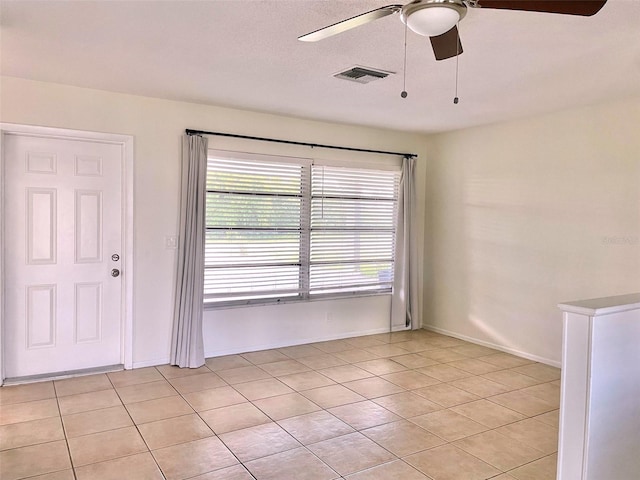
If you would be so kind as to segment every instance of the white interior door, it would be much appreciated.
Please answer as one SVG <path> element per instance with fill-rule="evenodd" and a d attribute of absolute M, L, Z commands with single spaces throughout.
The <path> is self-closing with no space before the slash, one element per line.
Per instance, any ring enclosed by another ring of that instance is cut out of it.
<path fill-rule="evenodd" d="M 10 134 L 4 136 L 5 294 L 4 354 L 5 376 L 11 378 L 122 364 L 122 283 L 120 273 L 122 261 L 122 145 L 106 142 Z"/>

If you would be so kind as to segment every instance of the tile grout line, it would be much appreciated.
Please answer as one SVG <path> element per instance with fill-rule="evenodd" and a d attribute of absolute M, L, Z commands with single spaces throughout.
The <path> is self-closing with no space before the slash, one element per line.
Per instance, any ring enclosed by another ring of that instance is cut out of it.
<path fill-rule="evenodd" d="M 378 356 L 374 359 L 361 361 L 347 361 L 343 366 L 351 366 L 357 368 L 363 368 L 356 365 L 359 363 L 376 360 L 387 360 L 396 363 L 405 369 L 398 372 L 399 373 L 413 373 L 413 372 L 430 377 L 425 373 L 417 371 L 423 367 L 418 366 L 412 367 L 408 367 L 407 365 L 394 361 L 394 357 L 399 357 L 407 355 L 419 355 L 435 362 L 432 366 L 442 365 L 446 365 L 452 368 L 456 368 L 467 374 L 467 377 L 462 377 L 461 380 L 465 378 L 477 378 L 494 382 L 509 390 L 489 396 L 478 395 L 452 384 L 458 379 L 452 379 L 444 381 L 434 378 L 438 383 L 431 385 L 426 385 L 425 387 L 411 388 L 407 388 L 382 377 L 385 375 L 389 375 L 389 372 L 378 374 L 376 374 L 365 369 L 364 370 L 372 376 L 364 378 L 376 379 L 380 379 L 390 383 L 402 389 L 402 390 L 399 394 L 413 393 L 428 401 L 435 403 L 440 409 L 433 412 L 427 412 L 424 414 L 434 413 L 438 411 L 454 411 L 450 409 L 452 408 L 477 401 L 486 400 L 495 405 L 518 414 L 522 416 L 523 418 L 492 428 L 480 423 L 488 429 L 475 435 L 468 435 L 461 438 L 467 438 L 490 431 L 502 435 L 504 435 L 497 431 L 499 428 L 530 419 L 537 419 L 537 418 L 557 410 L 556 408 L 532 415 L 520 412 L 491 400 L 492 397 L 496 397 L 500 395 L 517 392 L 521 392 L 527 396 L 549 404 L 553 404 L 556 402 L 548 399 L 542 392 L 540 395 L 535 395 L 528 392 L 524 392 L 525 389 L 536 387 L 542 385 L 552 384 L 558 380 L 556 379 L 542 380 L 539 378 L 533 377 L 524 373 L 520 372 L 515 369 L 529 365 L 538 365 L 538 362 L 529 362 L 522 365 L 518 365 L 511 367 L 506 367 L 503 365 L 495 365 L 488 362 L 484 362 L 493 366 L 494 367 L 502 367 L 489 372 L 477 374 L 449 364 L 462 361 L 476 362 L 474 361 L 483 362 L 481 358 L 491 355 L 499 354 L 502 352 L 490 353 L 478 356 L 468 357 L 463 359 L 459 359 L 444 361 L 433 359 L 421 354 L 427 352 L 435 350 L 450 350 L 454 353 L 461 354 L 452 349 L 474 345 L 469 342 L 465 342 L 462 344 L 450 344 L 449 346 L 437 347 L 424 350 L 418 350 L 410 351 L 408 349 L 406 354 L 381 356 L 372 352 L 368 352 Z M 361 350 L 366 351 L 377 346 L 395 346 L 396 343 L 402 343 L 407 340 L 398 340 L 394 342 L 382 342 L 382 344 L 374 346 L 370 345 L 358 346 L 359 342 L 354 342 L 348 349 L 332 352 L 326 352 L 318 347 L 318 354 L 302 356 L 294 358 L 285 353 L 279 351 L 279 349 L 270 349 L 276 351 L 289 358 L 276 360 L 259 364 L 252 362 L 241 354 L 235 354 L 250 364 L 246 366 L 253 366 L 266 373 L 269 377 L 262 379 L 265 380 L 273 379 L 292 389 L 292 392 L 283 395 L 289 395 L 292 393 L 296 393 L 318 407 L 320 412 L 326 412 L 333 417 L 336 417 L 328 409 L 333 407 L 325 408 L 316 404 L 314 401 L 304 395 L 304 392 L 316 389 L 323 388 L 323 386 L 302 389 L 294 388 L 288 385 L 281 380 L 280 377 L 302 373 L 310 372 L 318 374 L 336 383 L 326 386 L 339 386 L 357 394 L 362 395 L 349 386 L 346 386 L 345 383 L 349 383 L 348 381 L 342 382 L 338 382 L 324 374 L 321 370 L 334 367 L 312 367 L 300 361 L 302 359 L 315 356 L 327 355 L 339 359 L 340 361 L 344 361 L 334 354 L 344 351 L 353 350 Z M 415 390 L 419 390 L 421 388 L 426 388 L 436 385 L 447 385 L 461 390 L 467 393 L 478 396 L 479 398 L 475 400 L 469 400 L 447 407 L 431 400 L 428 398 L 416 393 Z M 308 447 L 308 445 L 303 444 L 297 440 L 294 436 L 281 426 L 280 422 L 287 419 L 299 416 L 304 414 L 288 416 L 280 420 L 276 420 L 255 404 L 254 401 L 250 400 L 243 394 L 235 388 L 236 386 L 260 380 L 251 380 L 240 382 L 233 384 L 228 383 L 224 378 L 220 376 L 218 372 L 225 370 L 231 370 L 237 367 L 234 367 L 226 369 L 221 369 L 216 371 L 208 368 L 202 374 L 214 373 L 215 376 L 221 379 L 225 386 L 229 387 L 244 399 L 247 403 L 255 408 L 263 414 L 274 424 L 284 431 L 288 436 L 298 442 L 299 446 L 259 458 L 264 458 L 298 448 L 303 448 L 308 452 L 309 452 L 324 465 L 329 466 L 313 452 Z M 209 411 L 227 407 L 227 406 L 216 407 L 212 409 L 197 411 L 189 402 L 185 397 L 188 393 L 194 393 L 211 389 L 196 390 L 193 392 L 182 393 L 173 385 L 172 380 L 182 378 L 186 378 L 191 376 L 196 377 L 201 374 L 167 377 L 161 370 L 154 366 L 154 371 L 158 373 L 166 383 L 168 383 L 175 392 L 176 396 L 178 396 L 192 408 L 197 416 L 207 427 L 211 431 L 212 435 L 218 438 L 225 447 L 235 458 L 239 465 L 241 465 L 246 469 L 245 465 L 227 445 L 213 429 L 204 419 L 201 415 L 203 413 Z M 504 371 L 513 371 L 513 372 L 531 379 L 536 382 L 532 385 L 515 388 L 505 383 L 483 377 L 485 375 L 496 372 L 502 372 Z M 301 372 L 288 373 L 284 373 L 277 375 L 272 374 L 268 370 L 261 367 L 261 365 L 267 365 L 270 363 L 276 363 L 282 361 L 292 361 L 304 366 L 305 370 Z M 399 415 L 400 419 L 382 423 L 381 426 L 399 421 L 407 421 L 423 429 L 427 432 L 443 440 L 445 443 L 414 452 L 409 455 L 412 455 L 445 445 L 449 445 L 466 453 L 478 459 L 484 463 L 491 465 L 490 463 L 485 461 L 462 449 L 452 444 L 461 439 L 457 439 L 451 442 L 421 426 L 412 422 L 411 418 L 416 417 L 404 417 L 403 415 Z M 121 396 L 110 377 L 107 375 L 109 381 L 121 404 L 125 409 L 129 418 L 139 435 L 142 439 L 149 453 L 151 454 L 156 466 L 161 471 L 163 476 L 165 476 L 156 460 L 152 450 L 142 434 L 137 423 L 133 419 L 126 404 L 122 400 Z M 72 468 L 73 475 L 77 478 L 71 457 L 67 434 L 60 408 L 59 399 L 57 395 L 57 390 L 54 382 L 54 389 L 58 414 L 58 416 L 62 425 L 64 437 L 67 448 L 67 452 Z M 361 432 L 367 428 L 363 428 L 359 430 L 355 428 L 353 433 L 360 433 L 361 435 L 392 455 L 395 458 L 379 465 L 383 465 L 397 460 L 404 461 L 403 458 L 396 455 L 386 449 L 383 445 L 368 437 Z M 338 406 L 349 405 L 363 401 L 371 402 L 388 411 L 384 406 L 377 404 L 376 399 L 386 397 L 396 393 L 366 397 L 362 400 L 355 400 Z M 534 447 L 530 447 L 528 444 L 524 444 L 528 447 L 541 453 L 543 455 L 536 459 L 513 468 L 513 470 L 548 457 L 552 456 L 557 453 L 557 451 L 549 454 L 546 454 Z M 552 428 L 558 428 L 552 423 L 543 422 L 540 420 L 536 420 Z M 472 418 L 462 413 L 454 412 L 467 418 L 473 421 L 476 421 Z M 135 383 L 126 386 L 129 386 L 139 385 L 150 382 L 142 382 L 140 383 Z M 112 407 L 103 407 L 92 411 L 99 411 Z M 421 341 L 421 337 L 412 341 L 420 342 Z M 273 398 L 281 395 L 274 395 L 266 398 Z M 360 472 L 374 467 L 368 467 L 363 470 L 357 471 Z M 182 442 L 174 445 L 184 444 L 190 442 Z M 349 434 L 344 434 L 333 438 L 337 438 Z M 118 458 L 123 458 L 131 455 L 126 455 Z M 132 402 L 135 403 L 139 403 L 147 400 L 142 400 L 139 402 Z M 170 418 L 177 418 L 182 415 L 175 417 L 167 417 Z M 423 474 L 426 475 L 423 471 L 418 470 Z M 197 475 L 200 475 L 209 472 L 204 472 Z M 266 352 L 270 350 L 264 350 L 261 352 Z M 546 375 L 545 371 L 540 373 Z M 351 475 L 358 472 L 354 472 L 348 475 Z M 157 421 L 167 420 L 165 419 L 161 419 Z M 219 469 L 217 468 L 211 471 L 215 471 Z M 430 336 L 426 336 L 425 338 L 430 338 Z M 93 462 L 97 464 L 102 462 Z M 473 365 L 469 365 L 470 369 Z M 17 402 L 21 404 L 25 402 Z M 80 414 L 84 412 L 76 412 Z M 192 415 L 191 413 L 184 415 Z M 236 430 L 231 430 L 229 433 Z M 398 348 L 402 348 L 400 345 Z M 417 468 L 412 466 L 412 468 Z"/>
<path fill-rule="evenodd" d="M 70 466 L 73 478 L 77 480 L 77 476 L 75 470 L 73 460 L 71 456 L 71 453 L 65 424 L 64 423 L 58 399 L 58 394 L 55 381 L 52 381 L 55 397 L 55 399 L 61 426 L 62 426 L 62 432 L 63 434 Z"/>
<path fill-rule="evenodd" d="M 107 377 L 114 391 L 121 403 L 128 416 L 136 430 L 138 434 L 144 443 L 147 448 L 147 450 L 150 455 L 163 478 L 166 480 L 167 478 L 164 472 L 158 463 L 153 453 L 148 444 L 131 415 L 126 405 L 112 381 L 108 374 Z M 123 458 L 131 456 L 138 455 L 139 453 L 128 455 L 116 458 Z M 154 365 L 154 370 L 158 372 L 164 378 L 161 372 L 160 373 Z M 102 463 L 100 462 L 94 462 L 97 463 Z M 75 467 L 74 470 L 75 473 Z"/>

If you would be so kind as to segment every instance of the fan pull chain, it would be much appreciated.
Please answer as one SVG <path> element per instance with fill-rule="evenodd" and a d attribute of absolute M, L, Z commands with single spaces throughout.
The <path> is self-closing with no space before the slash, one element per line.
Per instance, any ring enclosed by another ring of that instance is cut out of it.
<path fill-rule="evenodd" d="M 455 96 L 453 101 L 454 105 L 459 103 L 458 90 L 459 63 L 459 53 L 460 55 L 459 49 L 460 45 L 459 26 L 459 22 L 456 26 L 456 32 L 457 36 L 456 41 L 456 64 L 455 87 Z"/>
<path fill-rule="evenodd" d="M 401 93 L 401 98 L 405 98 L 409 95 L 406 91 L 406 76 L 407 54 L 407 26 L 405 23 L 404 42 L 404 57 L 403 78 L 403 90 Z"/>

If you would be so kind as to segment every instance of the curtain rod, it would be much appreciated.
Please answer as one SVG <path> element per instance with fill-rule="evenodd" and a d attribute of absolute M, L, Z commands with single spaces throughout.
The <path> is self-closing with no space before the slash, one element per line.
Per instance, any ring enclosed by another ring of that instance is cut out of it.
<path fill-rule="evenodd" d="M 286 144 L 313 147 L 332 149 L 368 153 L 372 153 L 398 156 L 402 156 L 406 158 L 416 158 L 418 154 L 376 150 L 338 146 L 293 141 L 261 137 L 233 134 L 218 132 L 214 132 L 198 130 L 186 129 L 185 132 L 188 135 L 211 135 L 260 141 Z"/>

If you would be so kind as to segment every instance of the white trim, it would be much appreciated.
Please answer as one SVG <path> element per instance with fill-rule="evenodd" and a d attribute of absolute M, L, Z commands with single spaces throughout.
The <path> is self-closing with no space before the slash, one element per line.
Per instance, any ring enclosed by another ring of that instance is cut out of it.
<path fill-rule="evenodd" d="M 205 358 L 219 357 L 220 356 L 245 353 L 286 347 L 310 344 L 321 342 L 344 339 L 390 332 L 387 327 L 363 331 L 353 332 L 344 334 L 322 337 L 317 337 L 301 340 L 294 343 L 288 342 L 270 343 L 255 345 L 244 348 L 239 348 L 224 350 L 209 351 L 205 352 Z M 160 359 L 136 362 L 132 365 L 134 369 L 168 364 L 170 360 L 168 356 Z"/>
<path fill-rule="evenodd" d="M 561 378 L 560 399 L 559 419 L 558 434 L 558 447 L 556 467 L 557 475 L 557 479 L 562 479 L 562 475 L 564 460 L 564 456 L 565 450 L 560 446 L 564 445 L 565 439 L 565 419 L 564 419 L 566 411 L 562 407 L 566 401 L 565 399 L 567 391 L 566 385 L 567 381 L 566 370 L 565 373 Z M 563 313 L 563 326 L 562 349 L 562 364 L 566 366 L 566 356 L 568 341 L 566 331 L 567 333 L 568 315 Z"/>
<path fill-rule="evenodd" d="M 125 369 L 133 369 L 133 334 L 134 312 L 134 253 L 135 249 L 134 220 L 134 136 L 126 136 L 123 142 L 123 152 L 125 167 L 123 173 L 123 191 L 124 195 L 123 216 L 123 234 L 125 258 L 123 265 L 125 269 L 123 278 L 124 284 L 123 321 L 123 355 L 122 362 Z"/>
<path fill-rule="evenodd" d="M 205 351 L 205 358 L 210 358 L 228 355 L 239 354 L 285 347 L 311 344 L 321 342 L 344 339 L 383 333 L 389 333 L 388 328 L 381 328 L 344 334 L 320 337 L 309 338 L 292 343 L 290 342 L 282 342 L 268 343 L 232 349 L 209 351 Z M 133 363 L 134 369 L 168 364 L 170 360 L 168 356 L 164 358 Z"/>
<path fill-rule="evenodd" d="M 410 331 L 413 329 L 409 326 L 410 327 L 406 327 L 405 325 L 395 325 L 394 327 L 393 325 L 391 331 L 394 332 Z"/>
<path fill-rule="evenodd" d="M 4 165 L 4 135 L 2 129 L 3 124 L 0 124 L 0 386 L 2 386 L 5 375 L 4 350 L 3 346 L 4 336 L 4 274 L 5 270 L 4 265 L 4 216 Z"/>
<path fill-rule="evenodd" d="M 139 362 L 133 362 L 132 367 L 134 369 L 150 367 L 166 365 L 170 363 L 170 357 L 168 356 L 159 359 L 151 360 L 147 360 Z"/>
<path fill-rule="evenodd" d="M 593 355 L 594 317 L 592 316 L 588 318 L 588 341 L 587 345 L 588 353 L 586 368 L 586 375 L 585 382 L 586 388 L 585 411 L 585 416 L 584 431 L 583 435 L 584 441 L 582 459 L 583 459 L 582 472 L 582 478 L 587 480 L 588 476 L 589 445 L 591 441 L 590 426 L 592 413 L 591 402 L 593 394 L 592 392 L 593 380 L 592 372 L 593 362 Z"/>
<path fill-rule="evenodd" d="M 358 331 L 329 336 L 308 338 L 294 341 L 294 343 L 288 342 L 282 342 L 268 343 L 249 346 L 243 349 L 234 349 L 210 351 L 205 351 L 205 358 L 217 357 L 220 356 L 266 350 L 277 348 L 310 344 L 321 342 L 351 338 L 390 332 L 386 326 L 385 328 L 380 328 L 362 331 Z"/>
<path fill-rule="evenodd" d="M 346 162 L 342 159 L 332 159 L 314 158 L 312 163 L 316 166 L 322 166 L 363 170 L 368 170 L 389 171 L 400 172 L 402 169 L 402 164 L 397 162 L 402 160 L 397 160 L 392 164 L 387 162 L 385 163 L 374 163 L 362 161 L 352 161 Z"/>
<path fill-rule="evenodd" d="M 429 325 L 423 325 L 421 328 L 470 342 L 476 344 L 498 350 L 541 363 L 559 368 L 561 367 L 561 362 L 542 357 L 515 349 L 496 344 L 465 335 L 459 334 L 455 332 Z"/>
<path fill-rule="evenodd" d="M 640 293 L 632 293 L 630 294 L 599 298 L 558 304 L 558 307 L 565 312 L 569 312 L 591 317 L 606 315 L 623 312 L 640 308 Z"/>
<path fill-rule="evenodd" d="M 212 302 L 205 299 L 204 304 L 204 310 L 223 310 L 241 308 L 264 307 L 287 304 L 320 302 L 325 301 L 333 301 L 357 298 L 383 296 L 392 296 L 392 291 L 365 291 L 361 292 L 352 292 L 344 294 L 338 294 L 316 295 L 312 297 L 305 298 L 297 297 L 285 297 L 264 299 L 264 302 L 260 299 L 242 304 L 240 303 L 234 303 Z M 406 329 L 403 325 L 401 329 Z"/>
<path fill-rule="evenodd" d="M 286 157 L 307 159 L 311 158 L 316 165 L 350 166 L 354 168 L 373 169 L 388 169 L 400 170 L 402 165 L 402 154 L 398 156 L 365 152 L 317 148 L 306 145 L 298 145 L 264 142 L 257 142 L 253 140 L 227 137 L 211 136 L 209 142 L 209 148 L 215 150 L 263 155 L 269 155 L 277 157 Z"/>
<path fill-rule="evenodd" d="M 92 141 L 120 145 L 122 149 L 122 159 L 123 163 L 121 183 L 122 187 L 122 232 L 124 252 L 121 271 L 123 279 L 121 361 L 126 370 L 133 368 L 133 311 L 134 264 L 133 260 L 134 248 L 134 136 L 126 135 L 27 125 L 0 123 L 0 212 L 3 212 L 4 184 L 4 136 L 13 134 L 70 140 Z M 1 271 L 0 284 L 0 386 L 5 376 L 3 337 L 4 313 L 4 222 L 0 219 L 0 267 Z M 5 215 L 0 215 L 3 220 Z"/>
<path fill-rule="evenodd" d="M 289 164 L 310 166 L 314 161 L 308 157 L 300 157 L 283 155 L 263 154 L 247 152 L 227 150 L 212 148 L 207 148 L 208 157 L 212 156 L 217 159 L 226 160 L 244 160 L 276 164 Z"/>

